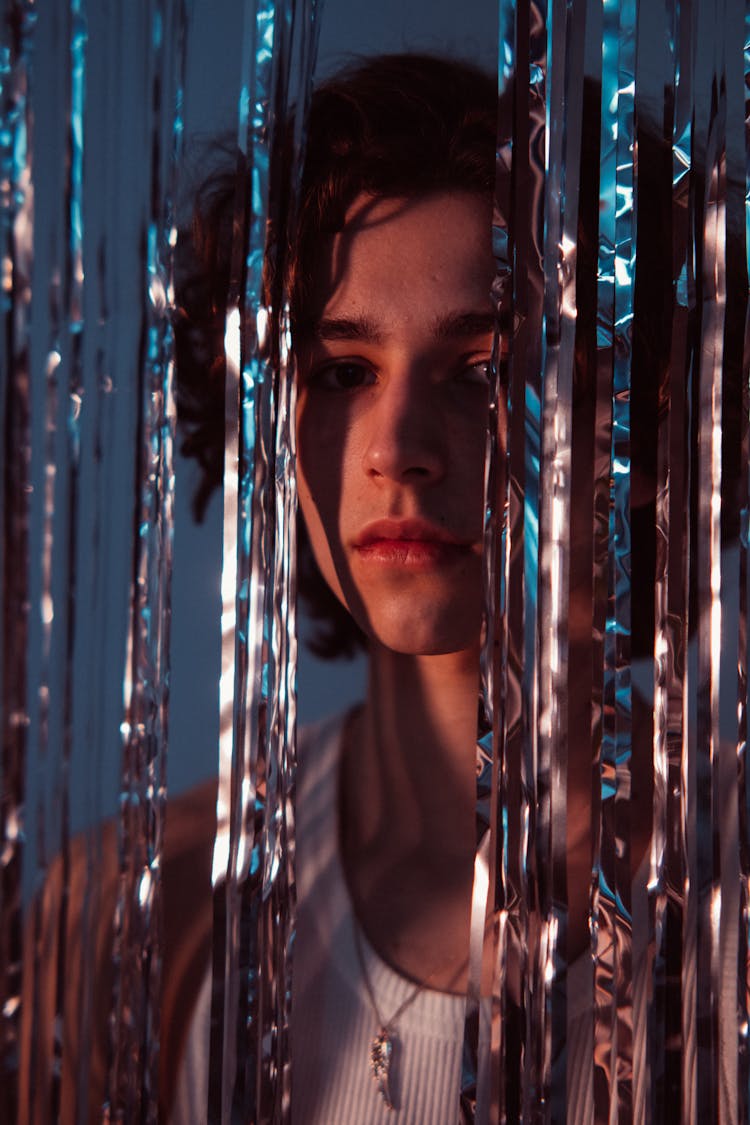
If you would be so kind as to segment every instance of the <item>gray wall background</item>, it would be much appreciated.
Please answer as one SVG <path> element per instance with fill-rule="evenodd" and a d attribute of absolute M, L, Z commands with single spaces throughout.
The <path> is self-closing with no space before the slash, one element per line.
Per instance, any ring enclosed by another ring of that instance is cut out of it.
<path fill-rule="evenodd" d="M 190 497 L 198 478 L 197 466 L 178 457 L 176 472 L 175 551 L 174 555 L 170 740 L 168 773 L 170 789 L 177 792 L 217 773 L 218 744 L 218 682 L 220 659 L 221 496 L 214 495 L 203 524 L 196 527 L 190 513 Z M 356 55 L 418 49 L 472 60 L 492 72 L 497 62 L 497 0 L 469 0 L 459 5 L 442 0 L 381 0 L 377 5 L 359 0 L 327 0 L 323 8 L 317 77 L 328 75 Z M 242 7 L 236 0 L 194 0 L 188 46 L 185 112 L 186 156 L 212 136 L 236 129 L 240 66 Z M 299 667 L 299 715 L 301 724 L 342 708 L 363 695 L 365 661 L 326 663 L 315 660 L 301 643 Z M 309 627 L 302 617 L 300 631 L 302 641 Z"/>

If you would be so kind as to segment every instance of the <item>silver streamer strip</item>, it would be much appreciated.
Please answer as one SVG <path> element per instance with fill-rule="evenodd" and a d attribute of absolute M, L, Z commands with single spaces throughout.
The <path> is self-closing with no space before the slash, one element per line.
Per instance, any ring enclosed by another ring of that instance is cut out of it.
<path fill-rule="evenodd" d="M 543 151 L 544 102 L 537 85 L 541 75 L 535 51 L 547 49 L 539 34 L 540 14 L 536 6 L 500 4 L 499 86 L 502 90 L 515 70 L 516 80 L 511 141 L 501 135 L 499 145 L 498 194 L 493 237 L 498 270 L 495 297 L 502 318 L 510 306 L 514 330 L 507 369 L 501 371 L 499 424 L 503 454 L 498 475 L 501 540 L 499 588 L 498 673 L 494 725 L 498 762 L 495 829 L 496 924 L 493 993 L 496 998 L 492 1021 L 491 1059 L 500 1069 L 492 1077 L 488 1120 L 516 1120 L 537 1094 L 536 1060 L 529 1042 L 530 1015 L 529 950 L 534 903 L 533 824 L 536 809 L 533 732 L 528 716 L 534 705 L 534 682 L 528 671 L 534 666 L 536 606 L 537 511 L 531 490 L 526 490 L 527 476 L 538 482 L 539 395 L 535 382 L 541 363 L 537 332 L 541 321 L 539 264 L 542 257 L 542 233 L 539 151 Z M 502 181 L 512 167 L 510 200 Z"/>
<path fill-rule="evenodd" d="M 512 1003 L 507 972 L 511 911 L 515 893 L 508 869 L 508 774 L 503 768 L 506 761 L 504 712 L 508 709 L 507 674 L 508 621 L 507 580 L 509 561 L 509 518 L 510 506 L 508 444 L 503 440 L 508 420 L 507 363 L 512 346 L 513 300 L 512 248 L 509 226 L 510 201 L 508 189 L 513 156 L 512 120 L 501 119 L 498 124 L 497 171 L 492 230 L 496 273 L 492 294 L 498 322 L 492 355 L 488 445 L 486 454 L 484 564 L 486 634 L 481 656 L 482 721 L 491 728 L 491 744 L 485 734 L 483 751 L 491 766 L 488 809 L 478 821 L 489 826 L 489 908 L 494 925 L 485 931 L 484 965 L 490 965 L 490 996 L 482 999 L 490 1004 L 489 1038 L 480 1044 L 467 1017 L 464 1054 L 475 1047 L 485 1052 L 488 1074 L 476 1084 L 480 1105 L 466 1106 L 467 1078 L 462 1081 L 462 1111 L 473 1109 L 477 1119 L 496 1120 L 504 1119 L 507 1103 L 508 1033 L 512 1018 Z M 514 7 L 500 4 L 498 89 L 507 99 L 515 65 Z M 479 1078 L 478 1057 L 471 1077 Z M 484 795 L 478 787 L 478 804 Z"/>
<path fill-rule="evenodd" d="M 78 577 L 76 551 L 80 505 L 80 414 L 83 392 L 82 354 L 84 323 L 84 222 L 83 183 L 84 140 L 83 123 L 86 75 L 86 20 L 80 2 L 72 0 L 57 32 L 69 49 L 59 57 L 67 57 L 66 90 L 70 121 L 67 143 L 66 210 L 60 216 L 49 289 L 51 347 L 46 360 L 44 404 L 34 395 L 34 413 L 43 423 L 44 435 L 31 431 L 44 450 L 42 467 L 44 496 L 41 523 L 39 672 L 37 682 L 38 712 L 31 715 L 30 734 L 37 747 L 37 769 L 57 781 L 48 809 L 43 788 L 39 787 L 34 818 L 38 835 L 37 864 L 39 891 L 35 898 L 33 929 L 34 937 L 32 1043 L 43 1041 L 46 1032 L 40 1008 L 43 999 L 42 958 L 44 921 L 41 889 L 55 855 L 62 856 L 63 890 L 57 922 L 58 967 L 53 1008 L 55 1033 L 51 1044 L 50 1089 L 30 1067 L 27 1099 L 32 1114 L 42 1118 L 47 1111 L 54 1120 L 60 1112 L 64 1006 L 68 889 L 70 873 L 70 777 L 73 728 L 73 680 L 71 670 L 74 658 Z M 64 669 L 62 682 L 55 682 L 60 668 Z"/>
<path fill-rule="evenodd" d="M 674 242 L 674 264 L 666 277 L 683 280 L 676 285 L 669 334 L 655 355 L 659 372 L 655 520 L 656 525 L 653 750 L 653 821 L 650 856 L 648 949 L 654 961 L 648 1027 L 639 1031 L 647 1070 L 644 1083 L 653 1120 L 681 1121 L 683 1110 L 681 1091 L 683 1087 L 682 962 L 686 918 L 687 814 L 683 749 L 686 628 L 686 484 L 687 480 L 685 350 L 688 310 L 686 285 L 688 244 L 686 193 L 691 141 L 691 104 L 679 75 L 690 73 L 690 6 L 669 1 L 657 9 L 651 34 L 666 32 L 667 114 L 663 114 L 663 88 L 642 93 L 644 83 L 638 83 L 637 111 L 670 154 L 668 208 Z"/>
<path fill-rule="evenodd" d="M 34 255 L 46 235 L 50 254 L 39 267 L 34 313 L 37 320 L 41 301 L 47 302 L 46 336 L 37 323 L 32 349 L 29 441 L 31 510 L 28 569 L 31 612 L 27 654 L 30 681 L 36 690 L 29 695 L 27 765 L 29 833 L 24 899 L 30 884 L 35 896 L 24 925 L 31 939 L 24 974 L 19 1108 L 34 1120 L 56 1119 L 61 1110 L 64 1011 L 66 1004 L 66 962 L 71 851 L 71 768 L 75 735 L 75 667 L 80 558 L 76 549 L 81 519 L 81 408 L 84 392 L 84 213 L 83 190 L 84 142 L 82 123 L 86 79 L 85 20 L 79 4 L 70 3 L 36 26 L 34 49 L 49 67 L 44 76 L 68 112 L 65 133 L 60 129 L 53 180 L 55 195 L 47 193 L 42 154 L 44 142 L 33 146 L 39 172 L 33 225 Z M 62 885 L 54 910 L 45 909 L 44 883 L 52 878 L 55 864 Z M 46 126 L 37 94 L 34 142 Z"/>
<path fill-rule="evenodd" d="M 545 961 L 536 985 L 546 989 L 548 1021 L 540 1089 L 549 1089 L 549 1114 L 560 1121 L 566 1116 L 568 908 L 567 839 L 569 704 L 570 541 L 572 492 L 573 374 L 576 314 L 576 257 L 583 87 L 583 45 L 585 41 L 585 7 L 555 4 L 548 13 L 546 105 L 548 141 L 546 145 L 543 352 L 544 373 L 541 478 L 546 484 L 541 493 L 539 549 L 539 757 L 538 761 L 539 791 L 546 790 L 549 809 L 545 855 L 537 860 L 540 873 L 540 905 Z"/>
<path fill-rule="evenodd" d="M 696 931 L 695 981 L 696 1011 L 695 1113 L 708 1119 L 716 1111 L 718 1090 L 718 1025 L 720 924 L 722 905 L 719 846 L 720 811 L 716 806 L 719 790 L 719 662 L 722 627 L 720 537 L 722 446 L 722 358 L 726 293 L 725 137 L 719 113 L 709 125 L 704 106 L 696 106 L 693 152 L 699 208 L 695 223 L 702 225 L 702 250 L 698 244 L 695 263 L 696 313 L 699 319 L 700 345 L 692 357 L 692 403 L 698 440 L 698 453 L 691 482 L 696 498 L 697 516 L 690 544 L 690 585 L 697 597 L 697 666 L 688 692 L 695 701 L 695 768 L 689 783 L 695 786 L 694 836 L 688 839 L 695 891 Z M 711 32 L 698 10 L 697 39 Z"/>
<path fill-rule="evenodd" d="M 512 120 L 500 119 L 498 127 L 497 172 L 493 219 L 493 252 L 497 269 L 492 295 L 499 325 L 493 347 L 485 505 L 484 571 L 487 635 L 482 651 L 481 682 L 485 722 L 491 726 L 491 769 L 489 822 L 490 839 L 489 904 L 494 924 L 485 936 L 486 960 L 490 967 L 490 1025 L 488 1041 L 482 1044 L 490 1069 L 482 1091 L 488 1120 L 500 1120 L 505 1116 L 507 1101 L 508 1036 L 505 1030 L 510 1027 L 512 998 L 508 990 L 509 909 L 514 897 L 508 875 L 508 821 L 506 797 L 509 779 L 502 765 L 506 762 L 503 713 L 507 699 L 507 600 L 509 492 L 507 445 L 503 440 L 507 419 L 507 365 L 504 360 L 512 350 L 513 297 L 512 252 L 509 228 L 509 186 L 513 155 Z M 510 6 L 500 6 L 498 90 L 507 99 L 514 68 L 514 13 Z"/>
<path fill-rule="evenodd" d="M 257 1032 L 257 977 L 250 968 L 247 930 L 258 925 L 257 915 L 248 917 L 249 902 L 241 894 L 252 868 L 256 886 L 262 861 L 259 848 L 263 817 L 263 791 L 258 789 L 259 767 L 265 767 L 265 748 L 258 745 L 267 650 L 263 616 L 270 551 L 266 528 L 268 520 L 262 487 L 267 471 L 270 396 L 265 368 L 269 338 L 268 310 L 263 306 L 262 268 L 269 201 L 267 124 L 273 102 L 272 67 L 276 5 L 248 2 L 244 6 L 243 52 L 238 143 L 250 169 L 247 188 L 238 174 L 232 265 L 225 342 L 226 353 L 224 511 L 224 548 L 222 578 L 222 649 L 220 770 L 213 872 L 215 894 L 211 1061 L 209 1084 L 209 1120 L 225 1123 L 254 1100 L 261 1039 Z M 255 1032 L 249 1055 L 237 1057 L 244 1040 L 236 1038 L 243 1022 Z M 251 583 L 253 558 L 259 558 L 259 580 Z M 251 212 L 245 244 L 244 218 L 248 205 Z M 245 1090 L 246 1065 L 256 1070 L 248 1075 L 251 1090 Z M 243 260 L 248 276 L 242 293 Z M 244 329 L 240 316 L 247 298 Z"/>
<path fill-rule="evenodd" d="M 264 267 L 283 280 L 284 223 L 294 223 L 294 202 L 285 216 L 270 193 L 271 175 L 280 172 L 284 128 L 293 128 L 293 161 L 282 173 L 289 177 L 293 201 L 301 169 L 305 115 L 316 51 L 317 33 L 316 4 L 286 2 L 246 4 L 239 144 L 247 172 L 238 176 L 232 270 L 226 330 L 226 452 L 225 456 L 220 778 L 214 866 L 214 953 L 209 1120 L 227 1122 L 238 1112 L 245 1121 L 289 1120 L 291 1097 L 288 1025 L 291 999 L 291 947 L 294 933 L 293 814 L 296 703 L 294 405 L 294 366 L 291 358 L 288 301 L 282 285 L 269 294 Z M 293 81 L 298 89 L 293 125 L 289 116 Z M 275 243 L 266 245 L 269 219 Z"/>
<path fill-rule="evenodd" d="M 162 942 L 161 887 L 168 729 L 170 590 L 172 559 L 174 481 L 173 446 L 176 416 L 173 391 L 173 339 L 170 314 L 174 304 L 172 256 L 177 237 L 174 210 L 176 168 L 181 152 L 186 13 L 183 0 L 151 0 L 142 13 L 148 53 L 144 66 L 147 96 L 142 149 L 150 154 L 143 238 L 144 301 L 139 379 L 140 413 L 137 438 L 136 505 L 134 516 L 134 569 L 131 593 L 131 617 L 124 688 L 123 756 L 120 831 L 120 884 L 114 932 L 115 981 L 112 1054 L 106 1119 L 114 1121 L 157 1121 Z"/>
<path fill-rule="evenodd" d="M 742 478 L 741 490 L 742 504 L 740 530 L 738 685 L 738 823 L 740 843 L 740 908 L 738 954 L 738 1113 L 741 1121 L 750 1119 L 750 1046 L 748 1039 L 750 1032 L 750 775 L 748 769 L 748 649 L 749 639 L 747 625 L 749 568 L 748 563 L 748 548 L 750 544 L 750 389 L 748 376 L 744 374 L 741 391 L 741 449 L 740 462 Z M 746 276 L 750 276 L 750 8 L 746 7 L 744 28 L 745 132 L 745 261 Z M 750 358 L 745 358 L 743 369 L 747 373 Z M 748 350 L 746 329 L 746 357 Z"/>
<path fill-rule="evenodd" d="M 272 971 L 268 974 L 268 1020 L 272 1034 L 266 1072 L 268 1089 L 276 1089 L 275 1099 L 281 1120 L 290 1119 L 292 1063 L 289 1038 L 296 895 L 294 873 L 295 836 L 294 825 L 294 793 L 296 762 L 296 684 L 297 662 L 296 597 L 296 538 L 297 516 L 296 461 L 296 366 L 292 344 L 289 295 L 284 281 L 278 299 L 278 388 L 275 457 L 275 502 L 274 595 L 271 609 L 272 688 L 269 723 L 273 770 L 269 770 L 268 810 L 273 809 L 273 819 L 267 818 L 265 847 L 266 867 L 263 897 L 268 918 L 267 924 L 274 934 Z M 287 128 L 292 130 L 292 157 L 287 173 L 290 182 L 289 203 L 284 217 L 277 206 L 276 230 L 295 231 L 299 188 L 305 145 L 307 108 L 311 92 L 320 24 L 318 0 L 298 0 L 291 22 L 285 24 L 290 56 L 286 113 Z M 285 264 L 280 248 L 277 252 L 276 275 L 284 280 Z M 288 858 L 285 879 L 279 876 L 285 854 Z M 271 778 L 277 787 L 271 801 Z"/>
<path fill-rule="evenodd" d="M 740 292 L 727 284 L 732 272 L 732 246 L 727 235 L 737 223 L 732 183 L 742 176 L 730 148 L 727 129 L 732 119 L 734 97 L 730 97 L 731 51 L 744 29 L 740 6 L 728 4 L 713 12 L 699 7 L 695 24 L 696 41 L 714 48 L 696 53 L 693 135 L 696 345 L 691 368 L 691 419 L 698 447 L 691 478 L 696 516 L 689 546 L 690 592 L 696 599 L 697 659 L 689 671 L 689 697 L 695 700 L 695 768 L 688 781 L 695 784 L 693 838 L 689 838 L 689 858 L 695 890 L 696 938 L 695 968 L 696 1008 L 695 1112 L 699 1115 L 727 1114 L 725 1078 L 735 1061 L 724 1055 L 721 1035 L 725 1009 L 722 1000 L 723 964 L 736 948 L 735 890 L 727 878 L 737 849 L 735 818 L 727 813 L 725 777 L 735 758 L 722 734 L 720 716 L 725 696 L 737 705 L 736 625 L 727 621 L 727 589 L 739 580 L 721 546 L 730 530 L 737 482 L 726 474 L 734 459 L 731 442 L 740 438 L 733 420 L 732 403 L 741 392 L 738 362 L 740 354 L 732 312 Z M 739 323 L 744 328 L 747 294 L 745 273 Z M 737 746 L 737 726 L 728 737 Z"/>
<path fill-rule="evenodd" d="M 632 698 L 630 676 L 630 637 L 631 633 L 630 416 L 633 296 L 635 245 L 635 140 L 633 112 L 635 80 L 636 4 L 626 2 L 604 6 L 598 293 L 600 365 L 611 367 L 612 434 L 609 539 L 609 584 L 604 661 L 599 854 L 594 865 L 599 877 L 592 904 L 597 944 L 595 974 L 595 1065 L 594 1086 L 596 1120 L 607 1120 L 613 1104 L 625 1120 L 632 1114 L 632 938 L 630 816 L 632 733 Z"/>
<path fill-rule="evenodd" d="M 533 1 L 529 7 L 528 49 L 529 115 L 532 125 L 529 148 L 529 165 L 538 178 L 531 217 L 534 247 L 539 256 L 533 263 L 541 306 L 527 310 L 529 323 L 537 319 L 534 367 L 529 364 L 524 372 L 526 393 L 525 538 L 525 575 L 527 602 L 524 690 L 529 727 L 525 739 L 532 801 L 528 850 L 525 859 L 529 874 L 529 928 L 527 936 L 527 974 L 524 999 L 526 1022 L 526 1063 L 521 1111 L 524 1119 L 549 1102 L 551 1077 L 552 983 L 557 946 L 556 918 L 551 909 L 556 857 L 553 844 L 550 743 L 543 728 L 545 705 L 555 703 L 541 697 L 550 636 L 544 620 L 544 568 L 550 558 L 546 550 L 546 496 L 542 490 L 547 432 L 545 300 L 546 228 L 546 179 L 551 139 L 547 114 L 550 73 L 550 9 Z"/>
<path fill-rule="evenodd" d="M 524 720 L 536 705 L 536 685 L 528 670 L 534 667 L 536 598 L 524 603 L 524 589 L 536 591 L 537 488 L 541 392 L 536 382 L 542 363 L 531 325 L 539 329 L 537 264 L 543 257 L 543 200 L 537 186 L 540 150 L 544 149 L 544 132 L 546 48 L 543 13 L 538 7 L 500 5 L 499 88 L 503 91 L 513 68 L 518 76 L 512 143 L 501 129 L 498 145 L 498 188 L 492 237 L 498 270 L 494 293 L 502 332 L 510 317 L 520 325 L 512 347 L 509 382 L 501 378 L 500 447 L 504 452 L 498 475 L 501 538 L 498 606 L 500 613 L 496 659 L 499 658 L 494 733 L 498 762 L 493 798 L 495 843 L 493 854 L 495 925 L 490 934 L 493 1002 L 490 1044 L 492 1078 L 480 1101 L 480 1119 L 514 1119 L 538 1077 L 538 1057 L 528 1037 L 529 980 L 539 962 L 528 940 L 540 932 L 530 920 L 536 898 L 534 858 L 527 853 L 536 807 L 535 745 L 528 733 L 536 728 Z M 512 158 L 515 177 L 510 203 L 504 177 L 509 173 Z M 510 296 L 510 264 L 515 267 L 514 290 Z M 485 566 L 492 566 L 492 552 L 486 552 Z M 543 986 L 541 1005 L 547 1010 Z M 529 363 L 515 362 L 519 355 Z"/>
<path fill-rule="evenodd" d="M 28 636 L 28 577 L 29 471 L 28 456 L 30 339 L 29 318 L 31 297 L 33 198 L 33 116 L 29 99 L 32 78 L 31 53 L 36 16 L 33 3 L 17 4 L 5 17 L 0 40 L 0 230 L 2 261 L 2 290 L 3 347 L 0 368 L 0 445 L 3 463 L 1 580 L 3 592 L 2 645 L 0 652 L 0 700 L 2 728 L 2 757 L 0 761 L 0 842 L 2 858 L 0 889 L 0 1010 L 2 1053 L 0 1057 L 0 1117 L 13 1122 L 19 1107 L 18 1060 L 21 1015 L 22 955 L 21 869 L 23 854 L 25 784 L 24 765 L 28 721 L 26 663 L 18 655 L 25 653 Z"/>
<path fill-rule="evenodd" d="M 519 1099 L 520 1114 L 525 1118 L 545 1105 L 549 1091 L 547 1040 L 549 1020 L 545 938 L 550 934 L 542 910 L 539 863 L 545 866 L 541 878 L 548 874 L 549 820 L 548 794 L 539 793 L 539 785 L 549 781 L 549 776 L 540 777 L 537 673 L 539 656 L 539 497 L 543 426 L 543 346 L 542 331 L 544 236 L 544 173 L 547 147 L 546 120 L 547 43 L 545 9 L 533 0 L 516 32 L 519 84 L 522 90 L 521 73 L 527 88 L 522 97 L 526 136 L 516 151 L 523 164 L 523 187 L 519 181 L 515 191 L 527 193 L 529 202 L 522 212 L 521 205 L 511 211 L 511 226 L 518 243 L 521 224 L 528 232 L 524 246 L 516 252 L 516 315 L 524 318 L 515 340 L 514 357 L 524 355 L 524 374 L 511 382 L 516 384 L 513 407 L 517 427 L 508 434 L 511 461 L 519 436 L 524 525 L 522 587 L 525 604 L 522 639 L 518 639 L 519 650 L 523 652 L 521 694 L 523 712 L 521 775 L 524 821 L 518 843 L 522 849 L 516 861 L 524 875 L 526 904 L 526 932 L 519 935 L 524 954 L 520 984 L 523 1028 L 522 1072 Z M 527 272 L 521 295 L 519 279 L 525 265 Z M 519 596 L 509 581 L 508 599 Z"/>
<path fill-rule="evenodd" d="M 485 602 L 485 635 L 480 658 L 480 710 L 477 751 L 477 824 L 478 846 L 472 899 L 470 965 L 465 1023 L 464 1064 L 461 1087 L 461 1111 L 464 1117 L 483 1115 L 490 1120 L 496 1119 L 504 1100 L 503 1065 L 505 1010 L 505 950 L 508 933 L 502 844 L 505 834 L 497 817 L 500 813 L 498 764 L 502 757 L 493 749 L 501 745 L 502 730 L 493 705 L 505 665 L 504 652 L 506 637 L 501 627 L 505 620 L 504 554 L 506 549 L 507 477 L 502 439 L 507 411 L 500 409 L 500 395 L 507 390 L 499 378 L 510 346 L 509 326 L 512 322 L 512 268 L 509 239 L 507 186 L 512 157 L 511 121 L 498 121 L 497 177 L 493 216 L 493 250 L 497 269 L 492 293 L 497 319 L 491 364 L 488 431 L 485 464 L 483 571 Z M 512 49 L 501 34 L 501 64 L 498 71 L 498 89 L 501 94 L 507 90 L 512 71 Z M 475 1013 L 480 1003 L 490 1004 L 489 1034 L 483 1037 Z M 490 966 L 490 995 L 484 995 L 482 974 Z M 512 39 L 512 13 L 505 12 L 508 21 Z M 486 928 L 488 913 L 494 924 Z M 480 1051 L 484 1058 L 480 1074 Z"/>

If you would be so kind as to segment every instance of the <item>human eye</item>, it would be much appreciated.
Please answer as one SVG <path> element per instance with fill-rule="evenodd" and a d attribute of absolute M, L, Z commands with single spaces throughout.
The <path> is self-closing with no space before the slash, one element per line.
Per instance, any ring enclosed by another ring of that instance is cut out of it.
<path fill-rule="evenodd" d="M 480 359 L 472 359 L 462 365 L 459 374 L 460 381 L 475 385 L 486 387 L 489 383 L 490 371 L 490 360 L 488 356 Z"/>
<path fill-rule="evenodd" d="M 323 363 L 314 370 L 307 379 L 308 385 L 321 390 L 336 392 L 354 391 L 372 385 L 376 382 L 376 376 L 371 367 L 364 363 L 350 360 L 339 360 L 339 361 Z"/>

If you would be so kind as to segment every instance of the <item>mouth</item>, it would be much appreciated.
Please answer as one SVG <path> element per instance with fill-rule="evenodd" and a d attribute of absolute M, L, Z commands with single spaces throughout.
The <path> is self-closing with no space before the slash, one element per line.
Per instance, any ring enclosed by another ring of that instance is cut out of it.
<path fill-rule="evenodd" d="M 353 546 L 358 557 L 368 563 L 416 569 L 427 569 L 463 558 L 472 552 L 473 542 L 461 538 L 428 521 L 417 519 L 394 520 L 385 519 L 376 521 L 366 526 L 353 541 Z"/>

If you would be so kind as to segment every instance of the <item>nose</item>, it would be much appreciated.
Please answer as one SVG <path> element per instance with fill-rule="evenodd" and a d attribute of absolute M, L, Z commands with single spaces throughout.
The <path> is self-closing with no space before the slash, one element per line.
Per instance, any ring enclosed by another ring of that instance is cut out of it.
<path fill-rule="evenodd" d="M 427 483 L 439 480 L 444 475 L 446 456 L 446 438 L 444 421 L 436 404 L 432 402 L 428 386 L 412 378 L 393 376 L 381 386 L 368 412 L 364 459 L 365 472 L 372 477 L 400 482 Z"/>

